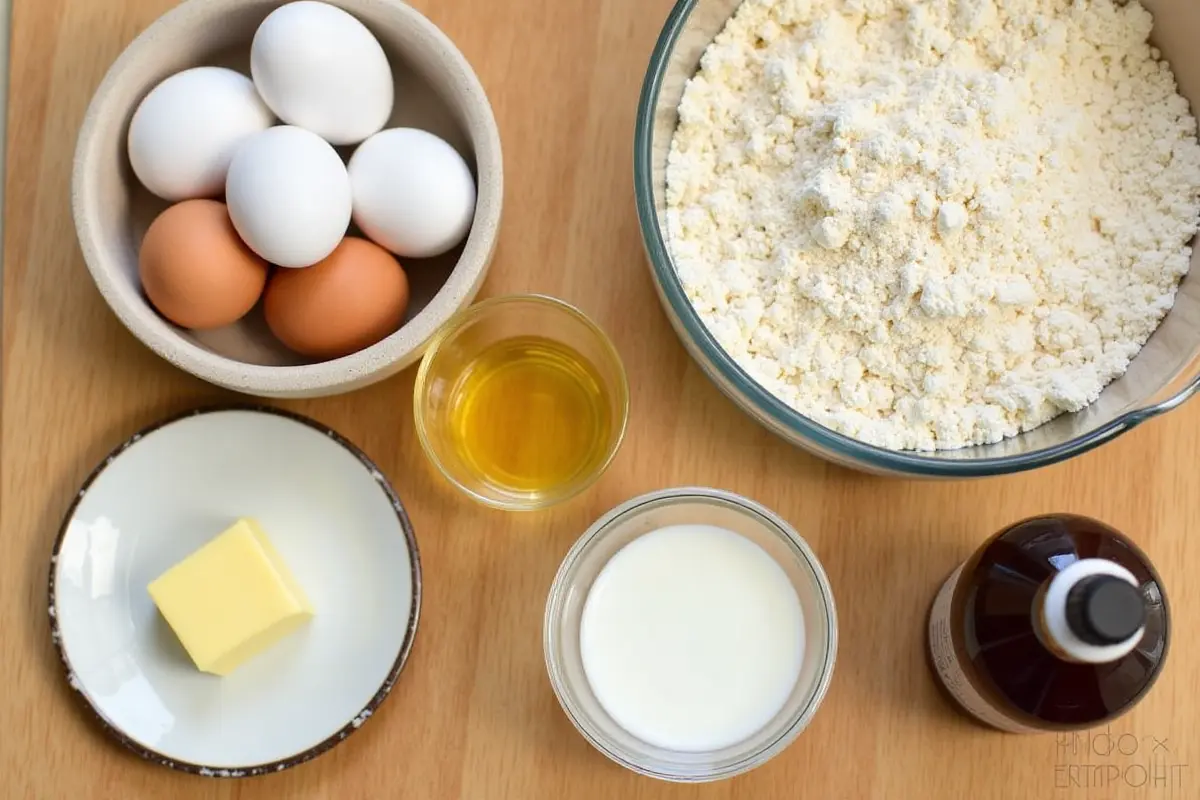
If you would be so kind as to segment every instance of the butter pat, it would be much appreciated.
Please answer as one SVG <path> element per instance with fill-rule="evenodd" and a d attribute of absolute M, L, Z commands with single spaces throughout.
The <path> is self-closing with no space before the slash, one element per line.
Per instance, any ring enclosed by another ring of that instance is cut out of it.
<path fill-rule="evenodd" d="M 242 518 L 225 531 L 167 571 L 147 586 L 150 596 L 199 670 L 223 676 L 300 627 L 315 613 L 306 596 L 256 521 Z"/>

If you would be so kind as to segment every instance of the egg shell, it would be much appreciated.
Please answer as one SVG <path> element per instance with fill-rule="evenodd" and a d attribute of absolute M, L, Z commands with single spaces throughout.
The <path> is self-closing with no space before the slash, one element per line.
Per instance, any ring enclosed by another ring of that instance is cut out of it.
<path fill-rule="evenodd" d="M 256 31 L 251 46 L 251 71 L 256 86 L 269 107 L 286 123 L 306 128 L 336 145 L 356 144 L 382 128 L 390 117 L 394 100 L 394 83 L 389 61 L 377 39 L 353 15 L 326 3 L 303 0 L 283 5 L 268 15 Z"/>
<path fill-rule="evenodd" d="M 139 274 L 143 288 L 152 305 L 167 319 L 185 328 L 208 329 L 231 324 L 251 310 L 262 294 L 267 281 L 270 266 L 246 246 L 234 229 L 224 204 L 209 199 L 193 199 L 170 206 L 152 222 L 142 241 L 139 253 Z"/>
<path fill-rule="evenodd" d="M 374 241 L 401 256 L 416 258 L 432 257 L 450 250 L 465 237 L 473 222 L 476 199 L 475 183 L 468 164 L 453 147 L 436 135 L 414 128 L 394 128 L 375 134 L 357 148 L 348 165 L 353 197 L 353 219 L 362 231 Z"/>
<path fill-rule="evenodd" d="M 208 66 L 185 70 L 169 77 L 154 87 L 138 106 L 131 120 L 127 140 L 127 148 L 132 168 L 139 181 L 154 194 L 169 201 L 218 196 L 224 188 L 227 169 L 238 145 L 248 137 L 266 129 L 274 123 L 274 115 L 261 99 L 250 79 L 234 70 Z"/>
<path fill-rule="evenodd" d="M 374 243 L 357 237 L 346 237 L 330 256 L 319 263 L 303 270 L 279 270 L 272 277 L 265 292 L 264 311 L 268 327 L 288 348 L 308 357 L 327 359 L 351 354 L 377 343 L 399 329 L 409 302 L 409 284 L 404 270 L 392 255 Z"/>
<path fill-rule="evenodd" d="M 236 153 L 229 167 L 226 185 L 226 200 L 234 226 L 249 247 L 271 263 L 290 268 L 308 267 L 328 256 L 340 242 L 348 227 L 351 215 L 350 185 L 345 166 L 332 146 L 312 132 L 292 126 L 275 126 L 246 140 Z"/>

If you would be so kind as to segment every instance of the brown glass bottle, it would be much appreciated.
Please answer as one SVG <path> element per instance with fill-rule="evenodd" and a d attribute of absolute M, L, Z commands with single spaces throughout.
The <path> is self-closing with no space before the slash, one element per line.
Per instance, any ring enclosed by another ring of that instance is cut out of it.
<path fill-rule="evenodd" d="M 1168 604 L 1160 579 L 1145 555 L 1124 535 L 1099 521 L 1072 515 L 1051 515 L 1024 520 L 994 535 L 949 578 L 934 602 L 929 621 L 929 648 L 934 674 L 965 712 L 994 727 L 1015 732 L 1057 731 L 1089 728 L 1122 715 L 1141 699 L 1158 677 L 1167 655 L 1170 631 Z"/>

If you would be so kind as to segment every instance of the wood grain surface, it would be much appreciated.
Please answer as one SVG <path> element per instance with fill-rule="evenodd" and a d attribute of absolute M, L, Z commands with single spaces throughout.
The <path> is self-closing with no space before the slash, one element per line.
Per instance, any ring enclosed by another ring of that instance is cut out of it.
<path fill-rule="evenodd" d="M 659 309 L 644 261 L 632 200 L 631 139 L 640 78 L 671 0 L 420 0 L 414 3 L 457 42 L 478 72 L 494 104 L 505 146 L 507 189 L 504 230 L 484 296 L 534 289 L 582 306 L 611 333 L 626 362 L 632 386 L 632 415 L 626 444 L 612 468 L 594 488 L 565 508 L 513 516 L 471 505 L 440 482 L 423 458 L 410 421 L 413 371 L 348 396 L 282 404 L 337 428 L 381 464 L 408 505 L 422 550 L 426 581 L 423 614 L 412 658 L 393 695 L 357 735 L 314 762 L 272 777 L 236 782 L 190 777 L 142 762 L 108 740 L 88 719 L 61 677 L 48 637 L 45 603 L 48 552 L 68 500 L 97 460 L 134 430 L 172 412 L 230 397 L 162 362 L 124 330 L 92 286 L 75 242 L 68 198 L 72 145 L 89 96 L 112 60 L 172 0 L 15 0 L 3 276 L 2 485 L 0 527 L 0 796 L 7 798 L 231 798 L 712 798 L 768 800 L 787 798 L 1200 798 L 1200 591 L 1187 576 L 1200 562 L 1200 402 L 1194 402 L 1082 458 L 1031 474 L 967 483 L 921 483 L 871 478 L 828 466 L 771 437 L 733 407 L 689 360 Z M 628 774 L 591 749 L 564 718 L 546 680 L 540 640 L 544 598 L 561 556 L 590 522 L 612 505 L 644 491 L 680 484 L 709 485 L 743 493 L 777 510 L 806 536 L 827 567 L 839 603 L 841 646 L 831 692 L 811 727 L 777 759 L 749 775 L 711 786 L 674 786 Z M 1132 534 L 1159 564 L 1175 613 L 1175 646 L 1163 679 L 1135 712 L 1086 738 L 1005 736 L 976 728 L 954 712 L 936 691 L 923 660 L 923 617 L 940 580 L 986 535 L 1021 516 L 1048 511 L 1090 513 Z"/>

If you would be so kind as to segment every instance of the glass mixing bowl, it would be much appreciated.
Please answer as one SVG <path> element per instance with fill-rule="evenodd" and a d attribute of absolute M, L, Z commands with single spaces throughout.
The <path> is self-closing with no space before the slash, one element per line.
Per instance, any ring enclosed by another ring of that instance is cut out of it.
<path fill-rule="evenodd" d="M 634 178 L 637 208 L 647 254 L 662 305 L 686 348 L 715 384 L 747 413 L 781 437 L 837 464 L 880 474 L 951 478 L 1004 474 L 1051 464 L 1087 451 L 1153 417 L 1179 406 L 1200 388 L 1200 253 L 1193 260 L 1192 269 L 1181 285 L 1172 310 L 1123 376 L 1106 387 L 1096 402 L 1077 413 L 1065 414 L 1038 428 L 999 443 L 934 453 L 896 452 L 869 445 L 821 426 L 790 408 L 760 386 L 719 346 L 694 310 L 679 281 L 665 239 L 665 166 L 677 119 L 676 110 L 687 80 L 695 73 L 702 53 L 737 7 L 741 0 L 679 0 L 667 19 L 651 58 L 639 101 L 634 144 Z M 1200 55 L 1193 45 L 1200 40 L 1200 8 L 1191 0 L 1143 0 L 1155 16 L 1154 41 L 1174 68 L 1181 90 L 1195 109 L 1200 108 Z"/>

